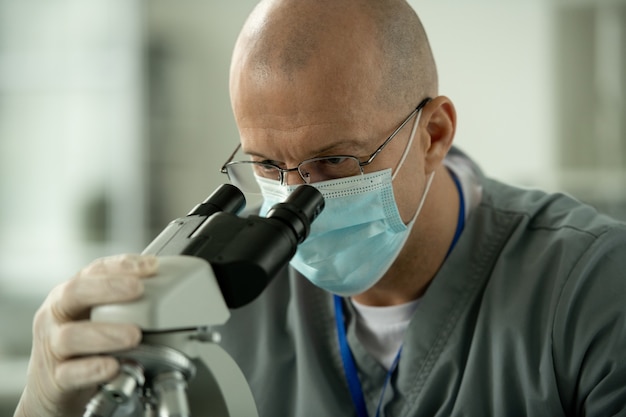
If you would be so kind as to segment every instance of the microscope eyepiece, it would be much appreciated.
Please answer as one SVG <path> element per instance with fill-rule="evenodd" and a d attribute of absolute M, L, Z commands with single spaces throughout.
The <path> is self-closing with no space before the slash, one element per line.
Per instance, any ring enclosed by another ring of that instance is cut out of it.
<path fill-rule="evenodd" d="M 210 216 L 215 213 L 223 211 L 236 214 L 245 207 L 246 200 L 242 192 L 236 187 L 230 184 L 222 184 L 210 195 L 201 203 L 197 205 L 189 212 L 188 216 L 196 215 L 203 216 Z"/>
<path fill-rule="evenodd" d="M 311 224 L 324 208 L 324 200 L 321 192 L 314 187 L 309 185 L 302 185 L 295 190 L 290 194 L 285 202 L 276 204 L 268 211 L 267 218 L 280 220 L 289 225 L 294 232 L 298 243 L 301 243 L 309 234 Z"/>

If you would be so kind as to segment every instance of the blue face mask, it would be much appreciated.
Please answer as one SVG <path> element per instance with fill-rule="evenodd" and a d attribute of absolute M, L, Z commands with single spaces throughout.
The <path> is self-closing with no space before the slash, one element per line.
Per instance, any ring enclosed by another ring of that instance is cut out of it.
<path fill-rule="evenodd" d="M 431 184 L 434 172 L 429 176 L 420 202 L 415 214 L 408 224 L 404 224 L 400 216 L 393 193 L 392 182 L 394 177 L 391 168 L 367 174 L 311 184 L 323 193 L 326 207 L 312 225 L 310 234 L 304 242 L 300 244 L 294 257 L 289 264 L 318 287 L 342 296 L 352 296 L 366 291 L 379 281 L 395 260 L 402 248 L 422 207 Z M 279 181 L 260 178 L 258 180 L 264 200 L 260 215 L 265 215 L 274 204 L 284 201 L 298 185 L 280 185 Z M 418 121 L 418 116 L 403 156 L 396 170 L 397 173 L 411 145 Z"/>

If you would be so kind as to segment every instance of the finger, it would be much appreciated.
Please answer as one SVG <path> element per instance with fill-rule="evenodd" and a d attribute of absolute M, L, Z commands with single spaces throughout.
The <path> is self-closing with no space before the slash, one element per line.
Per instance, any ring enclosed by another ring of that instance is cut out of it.
<path fill-rule="evenodd" d="M 129 301 L 138 298 L 143 292 L 143 283 L 139 277 L 131 275 L 87 275 L 73 279 L 54 289 L 51 295 L 50 307 L 54 318 L 60 323 L 87 318 L 87 314 L 93 306 L 103 304 Z"/>
<path fill-rule="evenodd" d="M 105 353 L 123 350 L 132 348 L 138 345 L 141 340 L 141 331 L 137 326 L 130 324 L 97 323 L 88 321 L 82 321 L 80 322 L 72 322 L 66 323 L 55 328 L 52 332 L 50 339 L 50 352 L 59 360 L 64 360 L 76 356 L 100 353 Z"/>
<path fill-rule="evenodd" d="M 157 271 L 157 259 L 151 255 L 147 257 L 123 255 L 119 257 L 104 258 L 96 261 L 81 271 L 75 278 L 56 288 L 51 295 L 53 315 L 61 322 L 84 318 L 89 309 L 95 305 L 133 300 L 140 296 L 143 292 L 143 284 L 140 278 L 152 275 Z"/>
<path fill-rule="evenodd" d="M 119 371 L 119 363 L 115 358 L 104 356 L 95 356 L 92 357 L 69 360 L 59 364 L 56 368 L 55 373 L 55 379 L 58 386 L 62 391 L 67 391 L 81 389 L 96 385 L 107 381 L 113 378 Z"/>
<path fill-rule="evenodd" d="M 82 270 L 80 274 L 107 274 L 114 273 L 129 274 L 144 277 L 152 275 L 156 273 L 158 261 L 156 257 L 151 255 L 125 254 L 99 258 Z"/>

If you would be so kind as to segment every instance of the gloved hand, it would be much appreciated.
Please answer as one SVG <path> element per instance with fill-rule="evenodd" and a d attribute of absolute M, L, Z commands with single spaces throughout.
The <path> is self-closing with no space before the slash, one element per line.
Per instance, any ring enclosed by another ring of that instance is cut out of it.
<path fill-rule="evenodd" d="M 118 373 L 119 365 L 116 359 L 98 354 L 132 348 L 138 345 L 141 339 L 141 332 L 137 325 L 98 323 L 89 321 L 90 308 L 95 305 L 132 300 L 141 296 L 143 292 L 142 278 L 154 275 L 157 269 L 157 260 L 154 256 L 122 255 L 97 260 L 82 270 L 73 278 L 53 290 L 36 313 L 33 325 L 33 345 L 29 364 L 27 383 L 13 417 L 58 417 L 82 416 L 86 404 L 96 391 L 98 384 L 108 381 Z"/>

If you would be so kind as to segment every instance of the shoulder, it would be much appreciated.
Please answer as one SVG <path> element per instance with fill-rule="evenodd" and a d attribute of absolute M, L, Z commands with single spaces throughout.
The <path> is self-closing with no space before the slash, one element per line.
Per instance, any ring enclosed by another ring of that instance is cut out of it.
<path fill-rule="evenodd" d="M 564 261 L 573 268 L 582 256 L 586 256 L 588 260 L 597 259 L 614 250 L 625 251 L 626 237 L 626 223 L 612 218 L 599 212 L 593 207 L 583 203 L 570 196 L 559 193 L 548 193 L 538 190 L 524 189 L 508 185 L 486 178 L 483 183 L 483 193 L 481 203 L 476 209 L 477 215 L 488 227 L 492 222 L 509 230 L 505 246 L 522 254 L 543 258 L 550 253 L 549 262 Z M 626 261 L 626 256 L 621 257 Z"/>
<path fill-rule="evenodd" d="M 510 186 L 491 180 L 485 180 L 482 202 L 476 210 L 474 222 L 478 222 L 486 230 L 497 228 L 506 231 L 500 234 L 499 249 L 495 262 L 495 271 L 499 271 L 502 275 L 517 276 L 520 280 L 505 279 L 515 292 L 532 288 L 541 289 L 543 293 L 549 292 L 556 323 L 561 322 L 575 310 L 572 303 L 581 302 L 595 306 L 612 301 L 620 312 L 626 312 L 623 301 L 626 291 L 626 224 L 600 213 L 592 207 L 566 195 L 546 193 L 538 190 L 526 190 Z M 474 227 L 473 240 L 479 241 L 481 237 L 475 232 L 481 228 Z"/>
<path fill-rule="evenodd" d="M 600 213 L 593 207 L 583 203 L 570 196 L 560 193 L 549 193 L 534 189 L 525 189 L 501 183 L 491 179 L 485 179 L 483 183 L 483 198 L 480 204 L 483 208 L 524 218 L 524 226 L 530 230 L 544 230 L 548 231 L 571 230 L 596 237 L 603 234 L 611 229 L 616 229 L 618 233 L 626 231 L 625 223 Z"/>
<path fill-rule="evenodd" d="M 508 237 L 503 244 L 498 263 L 507 267 L 500 269 L 512 273 L 521 282 L 505 279 L 518 293 L 528 292 L 529 296 L 525 299 L 529 313 L 544 309 L 550 311 L 543 317 L 550 337 L 553 364 L 562 403 L 567 404 L 573 416 L 582 411 L 588 415 L 605 414 L 611 410 L 618 410 L 626 404 L 626 390 L 622 387 L 626 376 L 626 245 L 626 227 L 624 223 L 597 212 L 594 208 L 566 195 L 517 188 L 485 179 L 483 199 L 476 213 L 484 219 L 498 219 L 510 225 Z"/>

